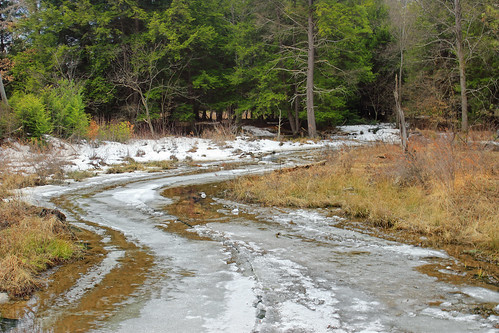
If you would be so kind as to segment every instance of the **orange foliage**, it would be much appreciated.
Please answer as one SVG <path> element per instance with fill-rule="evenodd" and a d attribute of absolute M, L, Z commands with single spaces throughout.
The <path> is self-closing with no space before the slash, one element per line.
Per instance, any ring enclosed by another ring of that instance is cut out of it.
<path fill-rule="evenodd" d="M 100 127 L 95 120 L 91 119 L 90 123 L 87 130 L 87 137 L 91 140 L 96 140 L 98 136 Z"/>
<path fill-rule="evenodd" d="M 10 74 L 9 76 L 8 73 L 12 68 L 13 66 L 13 62 L 10 59 L 4 58 L 5 59 L 0 59 L 0 73 L 4 82 L 8 82 L 13 80 L 13 78 Z"/>

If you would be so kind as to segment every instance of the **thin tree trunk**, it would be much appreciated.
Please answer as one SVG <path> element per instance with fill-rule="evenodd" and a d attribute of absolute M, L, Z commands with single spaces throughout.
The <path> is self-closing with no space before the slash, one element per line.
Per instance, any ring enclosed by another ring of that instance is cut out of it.
<path fill-rule="evenodd" d="M 8 101 L 4 87 L 3 82 L 2 76 L 0 72 L 0 95 L 2 102 L 6 104 L 8 107 Z"/>
<path fill-rule="evenodd" d="M 287 113 L 288 117 L 288 119 L 292 133 L 294 134 L 292 135 L 296 134 L 296 130 L 294 117 L 293 114 L 293 110 L 289 109 L 288 109 Z"/>
<path fill-rule="evenodd" d="M 307 71 L 306 94 L 306 98 L 308 129 L 308 133 L 310 137 L 315 137 L 317 136 L 314 106 L 314 70 L 315 58 L 314 60 L 315 52 L 314 33 L 313 10 L 313 0 L 308 0 L 309 7 L 308 26 L 308 66 Z"/>
<path fill-rule="evenodd" d="M 462 20 L 461 5 L 460 0 L 454 0 L 455 8 L 454 7 L 455 12 L 456 38 L 457 54 L 459 66 L 460 81 L 461 95 L 461 106 L 462 116 L 461 127 L 462 131 L 467 132 L 468 130 L 468 110 L 467 89 L 465 69 L 465 60 L 463 47 L 462 28 L 461 22 Z"/>
<path fill-rule="evenodd" d="M 299 133 L 300 129 L 300 121 L 299 117 L 300 107 L 300 98 L 298 95 L 295 100 L 294 113 L 295 128 L 295 132 L 292 134 L 296 135 Z M 296 94 L 298 90 L 298 89 L 297 85 L 296 88 Z"/>
<path fill-rule="evenodd" d="M 398 97 L 397 97 L 399 104 L 401 104 L 402 96 L 402 80 L 404 61 L 405 39 L 405 7 L 404 10 L 404 21 L 402 24 L 401 30 L 400 45 L 400 61 L 399 74 L 397 83 L 398 87 L 397 91 Z M 396 115 L 397 125 L 401 125 L 400 124 L 399 112 L 396 112 Z"/>
<path fill-rule="evenodd" d="M 280 140 L 281 138 L 281 134 L 282 118 L 282 112 L 281 108 L 279 108 L 279 112 L 278 127 L 278 131 L 277 140 Z"/>
<path fill-rule="evenodd" d="M 403 110 L 401 106 L 399 94 L 399 86 L 398 88 L 399 80 L 396 74 L 395 79 L 395 87 L 394 94 L 396 107 L 396 111 L 398 115 L 400 130 L 401 141 L 403 150 L 406 152 L 408 149 L 408 142 L 406 125 L 405 120 L 405 116 Z"/>
<path fill-rule="evenodd" d="M 141 94 L 141 97 L 142 103 L 145 109 L 146 117 L 146 122 L 148 125 L 152 136 L 155 136 L 155 132 L 153 127 L 150 115 L 149 107 L 148 106 L 148 102 L 145 97 Z"/>

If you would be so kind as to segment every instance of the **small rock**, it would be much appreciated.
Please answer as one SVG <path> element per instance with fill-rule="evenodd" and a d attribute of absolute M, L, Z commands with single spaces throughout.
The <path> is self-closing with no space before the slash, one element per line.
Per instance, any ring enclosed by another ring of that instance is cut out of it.
<path fill-rule="evenodd" d="M 202 192 L 201 191 L 200 196 L 203 200 L 204 199 L 207 197 L 206 193 Z"/>
<path fill-rule="evenodd" d="M 4 304 L 8 302 L 9 302 L 10 299 L 7 293 L 0 293 L 0 304 Z"/>

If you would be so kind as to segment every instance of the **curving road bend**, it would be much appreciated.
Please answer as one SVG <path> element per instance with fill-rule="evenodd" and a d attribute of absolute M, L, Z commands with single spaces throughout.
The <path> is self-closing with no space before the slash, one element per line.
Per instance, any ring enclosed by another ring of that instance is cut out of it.
<path fill-rule="evenodd" d="M 61 332 L 385 332 L 498 332 L 499 318 L 491 314 L 475 314 L 472 310 L 485 304 L 498 310 L 499 295 L 497 291 L 474 286 L 449 284 L 419 272 L 416 268 L 429 263 L 438 263 L 444 267 L 441 274 L 460 275 L 452 269 L 455 259 L 440 251 L 415 247 L 374 237 L 360 232 L 339 227 L 340 218 L 324 210 L 282 209 L 241 204 L 225 200 L 219 194 L 219 183 L 244 174 L 265 172 L 283 166 L 275 163 L 269 164 L 244 166 L 233 170 L 205 171 L 188 168 L 157 174 L 138 173 L 123 175 L 105 175 L 82 182 L 61 187 L 51 186 L 33 190 L 31 195 L 35 203 L 43 205 L 54 204 L 65 212 L 74 225 L 99 237 L 100 250 L 94 262 L 79 265 L 79 271 L 65 288 L 51 289 L 31 302 L 29 311 L 20 323 L 19 329 Z M 289 165 L 301 162 L 287 158 Z M 66 270 L 53 274 L 68 275 Z"/>

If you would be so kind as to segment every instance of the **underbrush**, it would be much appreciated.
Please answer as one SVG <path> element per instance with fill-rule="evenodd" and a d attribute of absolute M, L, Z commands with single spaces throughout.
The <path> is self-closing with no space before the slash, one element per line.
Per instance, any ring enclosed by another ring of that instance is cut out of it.
<path fill-rule="evenodd" d="M 91 119 L 86 135 L 89 139 L 93 141 L 97 140 L 112 141 L 124 143 L 128 141 L 133 137 L 134 133 L 134 125 L 127 121 L 119 121 L 107 122 L 102 120 L 96 121 Z"/>
<path fill-rule="evenodd" d="M 351 216 L 364 218 L 377 226 L 409 230 L 430 237 L 434 243 L 461 244 L 476 246 L 493 252 L 496 257 L 499 250 L 499 168 L 499 152 L 483 150 L 481 146 L 468 144 L 445 135 L 432 137 L 422 136 L 411 141 L 409 153 L 404 154 L 398 146 L 382 145 L 331 152 L 325 165 L 279 172 L 270 175 L 245 177 L 231 182 L 229 194 L 233 199 L 269 205 L 304 207 L 340 207 Z"/>
<path fill-rule="evenodd" d="M 213 126 L 213 128 L 204 130 L 200 138 L 212 140 L 216 144 L 219 146 L 224 146 L 227 141 L 235 140 L 236 138 L 238 128 L 235 124 L 231 123 L 220 123 L 222 124 L 217 124 Z"/>

